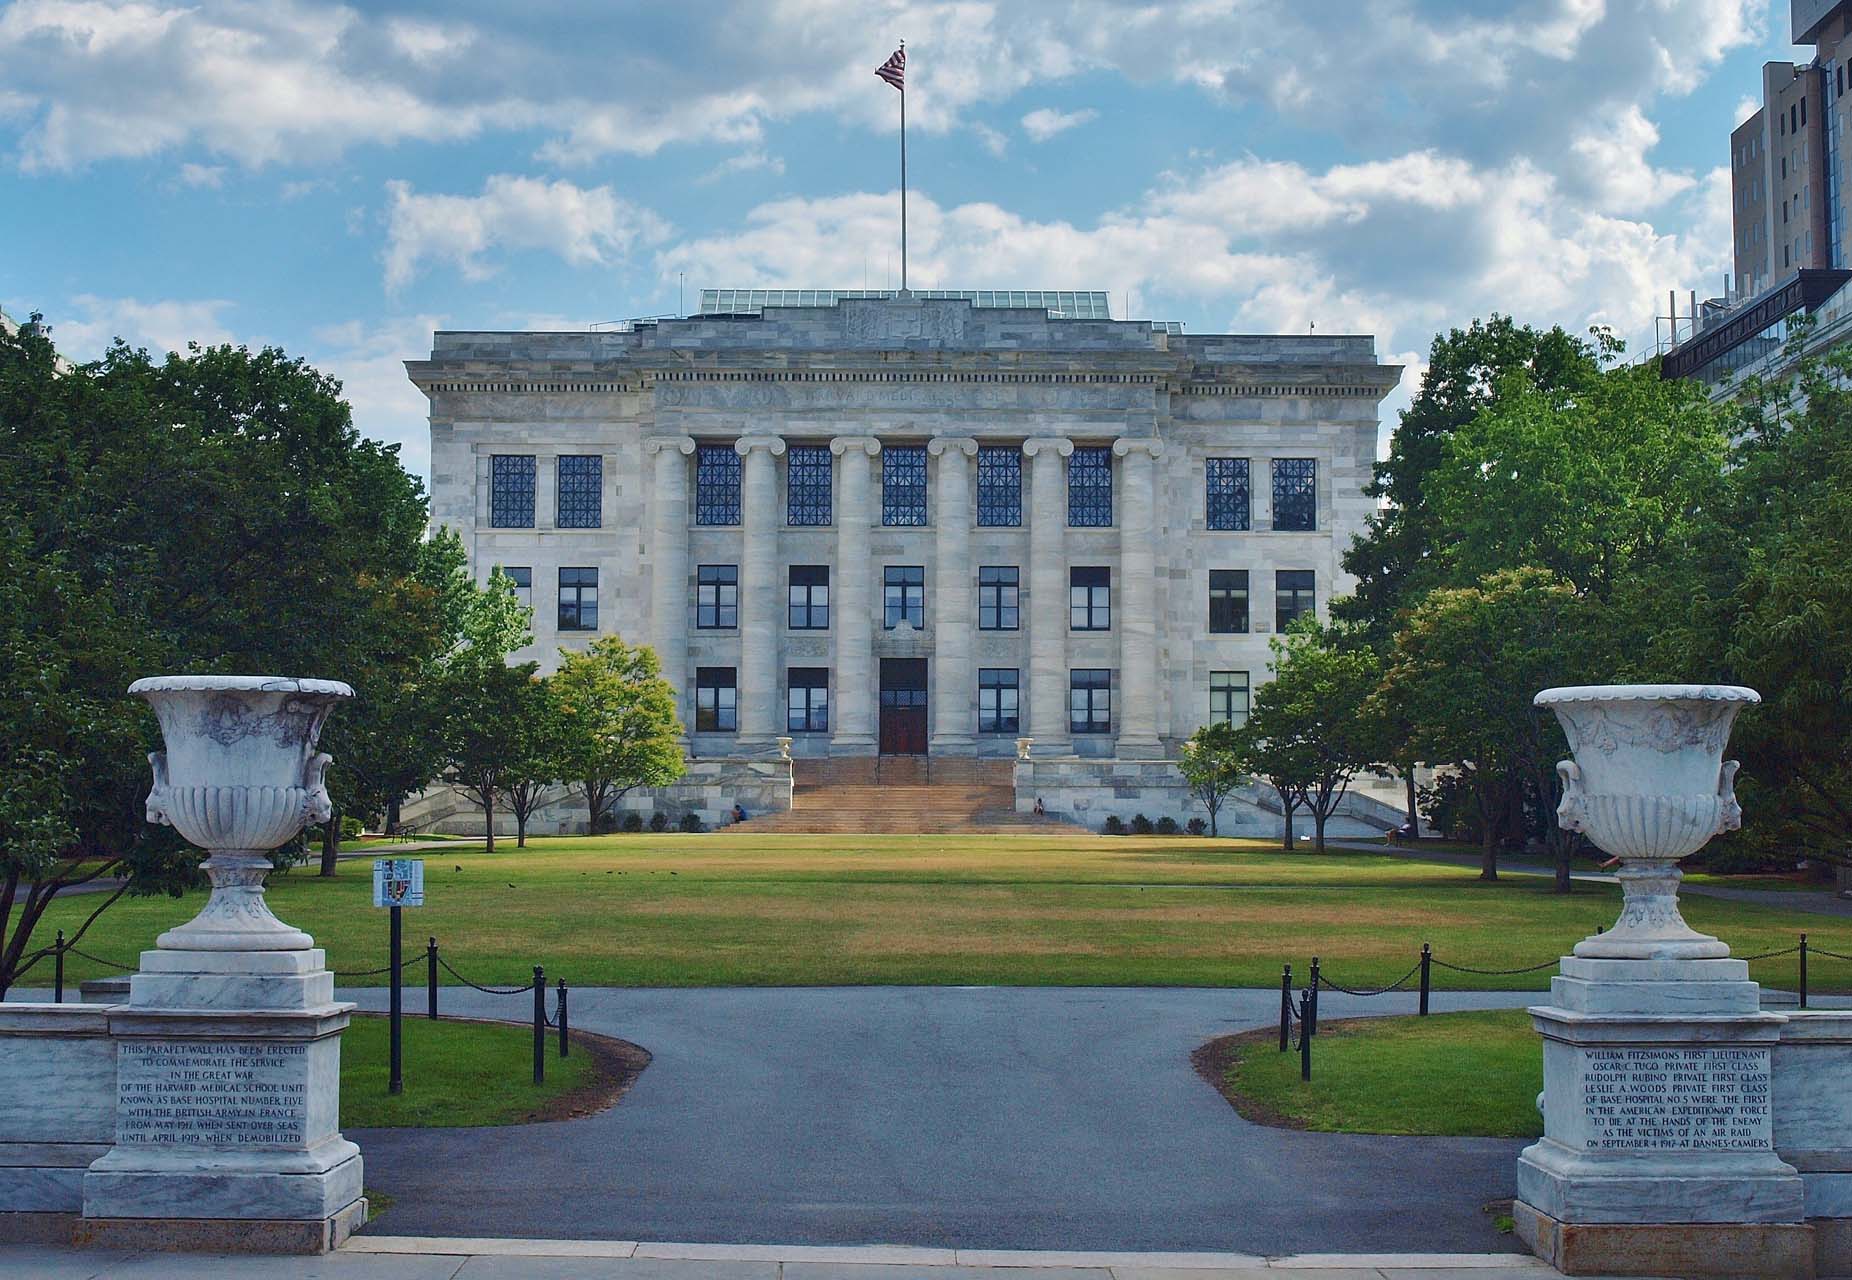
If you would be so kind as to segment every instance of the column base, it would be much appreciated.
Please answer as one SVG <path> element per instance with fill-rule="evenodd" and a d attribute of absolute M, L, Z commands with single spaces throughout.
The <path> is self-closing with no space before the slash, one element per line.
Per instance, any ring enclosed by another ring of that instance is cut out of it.
<path fill-rule="evenodd" d="M 977 753 L 977 745 L 974 737 L 969 734 L 941 734 L 932 736 L 929 740 L 928 754 L 934 756 L 961 757 L 974 757 Z"/>
<path fill-rule="evenodd" d="M 833 736 L 830 741 L 828 751 L 831 756 L 874 756 L 877 752 L 877 740 L 873 734 L 841 733 Z"/>
<path fill-rule="evenodd" d="M 1036 737 L 1030 749 L 1031 758 L 1058 757 L 1072 756 L 1074 752 L 1071 738 L 1052 738 Z"/>
<path fill-rule="evenodd" d="M 1166 758 L 1162 742 L 1155 735 L 1148 737 L 1130 737 L 1122 735 L 1116 740 L 1114 753 L 1117 758 L 1129 760 L 1154 760 Z"/>
<path fill-rule="evenodd" d="M 1814 1230 L 1805 1223 L 1564 1223 L 1520 1199 L 1512 1212 L 1517 1236 L 1540 1258 L 1566 1275 L 1720 1277 L 1762 1276 L 1793 1280 L 1812 1280 L 1816 1276 Z"/>

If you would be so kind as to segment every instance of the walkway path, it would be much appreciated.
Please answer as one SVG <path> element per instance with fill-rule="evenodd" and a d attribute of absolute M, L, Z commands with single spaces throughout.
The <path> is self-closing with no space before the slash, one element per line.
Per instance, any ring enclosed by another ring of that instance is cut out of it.
<path fill-rule="evenodd" d="M 1219 1250 L 1258 1255 L 1396 1250 L 1510 1252 L 1519 1247 L 1481 1207 L 1513 1192 L 1518 1141 L 1311 1134 L 1247 1124 L 1191 1069 L 1189 1053 L 1208 1038 L 1275 1020 L 1278 994 L 1255 990 L 871 987 L 803 989 L 586 989 L 573 991 L 573 1025 L 630 1039 L 652 1051 L 655 1061 L 618 1107 L 586 1119 L 499 1129 L 350 1131 L 367 1156 L 367 1183 L 395 1201 L 376 1229 L 394 1234 L 849 1244 L 879 1242 L 949 1249 Z M 522 1000 L 444 989 L 445 1012 L 521 1017 Z M 1414 1011 L 1413 995 L 1363 1001 L 1326 993 L 1324 1016 Z M 1439 994 L 1436 1009 L 1524 1005 L 1535 993 Z M 368 988 L 343 995 L 379 1010 L 389 993 Z M 406 1063 L 407 1090 L 416 1091 L 418 1063 Z"/>

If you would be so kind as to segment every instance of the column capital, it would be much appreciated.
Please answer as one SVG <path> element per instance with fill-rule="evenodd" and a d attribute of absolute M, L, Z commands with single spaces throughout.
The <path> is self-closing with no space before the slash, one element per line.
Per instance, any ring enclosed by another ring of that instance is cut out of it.
<path fill-rule="evenodd" d="M 685 455 L 693 455 L 697 442 L 690 436 L 684 435 L 646 436 L 642 442 L 645 452 L 651 454 L 655 454 L 668 450 L 673 450 Z"/>
<path fill-rule="evenodd" d="M 974 457 L 978 449 L 977 440 L 969 437 L 933 437 L 927 445 L 929 455 L 937 457 L 950 451 L 962 454 L 967 457 Z"/>
<path fill-rule="evenodd" d="M 1112 446 L 1114 455 L 1123 458 L 1135 453 L 1143 453 L 1154 459 L 1161 457 L 1165 451 L 1165 443 L 1161 440 L 1149 437 L 1127 437 L 1116 440 Z"/>
<path fill-rule="evenodd" d="M 1023 444 L 1023 453 L 1032 458 L 1046 450 L 1051 450 L 1064 459 L 1072 454 L 1074 447 L 1072 440 L 1066 437 L 1043 436 L 1026 439 Z"/>
<path fill-rule="evenodd" d="M 742 457 L 748 457 L 755 449 L 764 449 L 772 456 L 780 456 L 786 452 L 786 445 L 782 437 L 768 434 L 753 434 L 741 437 L 734 442 L 734 450 Z"/>
<path fill-rule="evenodd" d="M 837 436 L 830 441 L 830 447 L 833 454 L 839 457 L 858 450 L 870 457 L 876 456 L 881 450 L 880 442 L 876 437 L 864 435 Z"/>

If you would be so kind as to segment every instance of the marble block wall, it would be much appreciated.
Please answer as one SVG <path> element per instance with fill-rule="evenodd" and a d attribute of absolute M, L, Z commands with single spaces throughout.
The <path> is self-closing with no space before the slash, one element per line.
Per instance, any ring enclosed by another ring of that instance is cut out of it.
<path fill-rule="evenodd" d="M 1155 822 L 1166 816 L 1185 826 L 1192 817 L 1207 820 L 1207 813 L 1171 761 L 1033 757 L 1017 761 L 1014 768 L 1015 810 L 1030 814 L 1039 797 L 1047 814 L 1098 830 L 1110 815 L 1127 822 L 1140 813 Z M 1268 791 L 1248 786 L 1227 798 L 1216 820 L 1219 835 L 1278 839 L 1283 828 L 1276 801 Z M 1327 837 L 1375 837 L 1402 824 L 1406 814 L 1368 797 L 1348 794 L 1326 825 Z M 1295 834 L 1308 837 L 1314 832 L 1311 817 L 1302 810 L 1295 815 Z"/>
<path fill-rule="evenodd" d="M 109 1032 L 107 1007 L 93 1005 L 0 1003 L 0 1240 L 35 1237 L 37 1232 L 15 1232 L 15 1215 L 76 1214 L 82 1209 L 82 1180 L 89 1164 L 108 1151 L 115 1138 L 115 1102 L 117 1094 L 117 1047 Z"/>
<path fill-rule="evenodd" d="M 615 803 L 616 814 L 637 813 L 646 822 L 659 811 L 675 824 L 687 813 L 694 813 L 710 828 L 726 825 L 736 802 L 754 816 L 790 810 L 792 793 L 792 766 L 789 760 L 775 759 L 695 759 L 687 761 L 683 778 L 666 787 L 632 789 Z M 455 788 L 436 785 L 403 806 L 402 820 L 426 832 L 477 836 L 484 832 L 484 815 Z M 528 835 L 574 835 L 587 833 L 588 809 L 576 789 L 561 786 L 551 789 L 528 823 Z M 496 813 L 496 836 L 514 836 L 514 816 L 503 808 Z"/>

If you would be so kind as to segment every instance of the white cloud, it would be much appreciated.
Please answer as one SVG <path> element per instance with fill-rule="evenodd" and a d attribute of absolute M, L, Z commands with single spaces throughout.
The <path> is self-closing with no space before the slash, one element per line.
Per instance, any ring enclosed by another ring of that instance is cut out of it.
<path fill-rule="evenodd" d="M 427 476 L 430 462 L 427 399 L 407 378 L 403 360 L 423 357 L 430 351 L 433 331 L 445 323 L 441 315 L 415 315 L 391 318 L 377 323 L 357 320 L 315 329 L 306 356 L 312 364 L 341 381 L 343 397 L 351 404 L 356 429 L 368 437 L 401 446 L 400 460 L 414 475 Z"/>
<path fill-rule="evenodd" d="M 608 185 L 585 189 L 563 180 L 551 181 L 507 175 L 489 176 L 480 195 L 418 194 L 404 181 L 388 181 L 387 244 L 384 253 L 386 287 L 396 289 L 408 282 L 426 260 L 450 261 L 470 279 L 483 279 L 497 269 L 487 258 L 492 252 L 544 251 L 575 265 L 608 266 L 624 258 L 635 247 L 658 243 L 667 237 L 670 227 L 655 214 L 616 195 Z"/>
<path fill-rule="evenodd" d="M 99 358 L 114 339 L 120 338 L 133 347 L 146 347 L 157 357 L 171 351 L 185 351 L 191 341 L 206 347 L 236 341 L 221 315 L 236 304 L 224 299 L 142 301 L 133 297 L 109 298 L 85 294 L 72 298 L 72 314 L 51 317 L 53 340 L 63 354 L 79 362 Z"/>
<path fill-rule="evenodd" d="M 782 175 L 786 167 L 782 158 L 756 149 L 752 149 L 730 156 L 698 179 L 697 183 L 708 184 L 736 174 L 758 171 L 762 171 L 775 175 Z"/>
<path fill-rule="evenodd" d="M 1757 111 L 1761 110 L 1763 104 L 1760 100 L 1752 96 L 1746 94 L 1738 99 L 1732 114 L 1733 130 L 1748 121 Z"/>
<path fill-rule="evenodd" d="M 1020 124 L 1033 142 L 1042 143 L 1064 132 L 1089 122 L 1099 115 L 1092 107 L 1064 113 L 1050 108 L 1039 108 L 1024 115 Z"/>
<path fill-rule="evenodd" d="M 1009 136 L 980 122 L 971 126 L 973 132 L 989 154 L 997 158 L 1003 158 L 1008 152 Z"/>
<path fill-rule="evenodd" d="M 225 170 L 225 166 L 205 165 L 189 162 L 182 165 L 180 171 L 180 181 L 188 187 L 217 189 L 222 186 Z"/>

